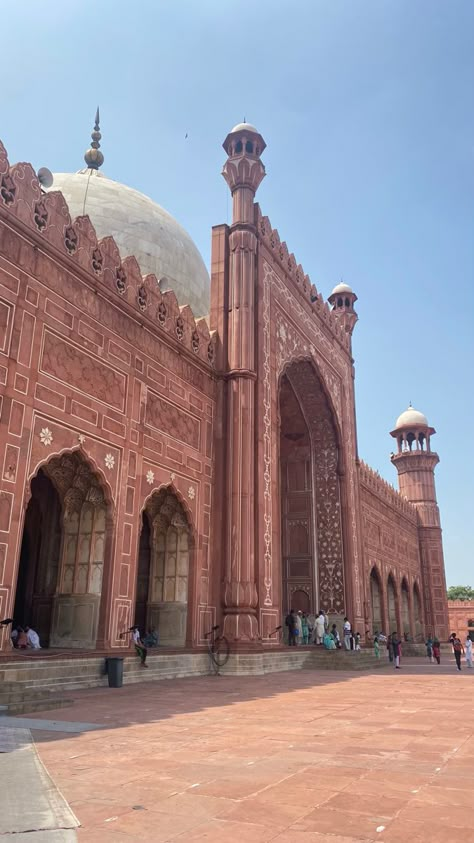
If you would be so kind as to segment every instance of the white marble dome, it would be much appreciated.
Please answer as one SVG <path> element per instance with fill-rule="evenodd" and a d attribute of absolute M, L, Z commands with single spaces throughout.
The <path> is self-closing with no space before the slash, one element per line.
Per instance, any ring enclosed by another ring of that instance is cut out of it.
<path fill-rule="evenodd" d="M 72 218 L 85 214 L 89 216 L 99 238 L 110 235 L 114 237 L 122 258 L 131 255 L 135 256 L 143 274 L 154 273 L 159 281 L 161 290 L 173 289 L 181 306 L 189 304 L 196 318 L 209 314 L 210 298 L 210 278 L 203 260 L 191 237 L 169 213 L 149 198 L 140 192 L 106 177 L 99 170 L 85 169 L 73 174 L 55 173 L 51 190 L 60 190 L 65 197 Z"/>
<path fill-rule="evenodd" d="M 231 134 L 235 132 L 244 131 L 253 132 L 251 133 L 259 134 L 258 130 L 251 124 L 249 123 L 244 122 L 238 124 L 232 128 L 231 133 L 230 131 Z"/>
<path fill-rule="evenodd" d="M 428 420 L 424 414 L 410 406 L 410 407 L 399 416 L 396 422 L 395 430 L 412 426 L 421 426 L 428 427 Z"/>
<path fill-rule="evenodd" d="M 336 285 L 332 291 L 331 295 L 346 294 L 346 293 L 351 294 L 353 294 L 353 291 L 351 287 L 347 284 L 343 282 L 342 282 L 337 285 Z"/>

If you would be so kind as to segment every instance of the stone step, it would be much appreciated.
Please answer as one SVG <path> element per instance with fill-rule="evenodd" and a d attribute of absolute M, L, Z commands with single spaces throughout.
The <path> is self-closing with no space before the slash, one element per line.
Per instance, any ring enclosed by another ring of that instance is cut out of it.
<path fill-rule="evenodd" d="M 52 710 L 67 707 L 72 705 L 74 701 L 71 699 L 67 699 L 62 696 L 60 697 L 49 696 L 48 698 L 33 698 L 12 702 L 7 705 L 0 706 L 0 725 L 2 716 L 8 716 Z"/>

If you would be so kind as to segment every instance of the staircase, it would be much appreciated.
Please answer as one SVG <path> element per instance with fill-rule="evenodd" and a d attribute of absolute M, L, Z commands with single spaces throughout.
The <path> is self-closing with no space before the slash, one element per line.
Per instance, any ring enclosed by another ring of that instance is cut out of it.
<path fill-rule="evenodd" d="M 381 651 L 380 658 L 376 658 L 372 649 L 362 649 L 359 651 L 348 651 L 344 649 L 338 650 L 328 650 L 323 647 L 314 646 L 308 656 L 304 666 L 305 669 L 314 669 L 319 670 L 323 669 L 332 670 L 357 671 L 372 670 L 388 666 L 385 651 Z"/>
<path fill-rule="evenodd" d="M 62 708 L 72 704 L 72 701 L 65 698 L 52 691 L 42 688 L 26 687 L 24 683 L 3 681 L 0 686 L 0 716 L 24 714 L 46 710 Z"/>

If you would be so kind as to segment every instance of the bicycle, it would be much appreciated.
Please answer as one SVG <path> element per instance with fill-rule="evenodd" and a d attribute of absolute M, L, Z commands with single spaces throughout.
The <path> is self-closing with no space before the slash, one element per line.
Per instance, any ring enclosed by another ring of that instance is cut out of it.
<path fill-rule="evenodd" d="M 229 642 L 225 636 L 218 635 L 219 625 L 214 625 L 211 630 L 203 636 L 207 639 L 208 651 L 211 663 L 214 669 L 215 674 L 218 675 L 220 670 L 227 662 L 229 658 L 230 650 Z"/>

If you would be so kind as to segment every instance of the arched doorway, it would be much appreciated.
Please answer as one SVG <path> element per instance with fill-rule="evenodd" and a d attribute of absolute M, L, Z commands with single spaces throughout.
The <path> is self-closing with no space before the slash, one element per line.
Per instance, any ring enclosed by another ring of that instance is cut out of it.
<path fill-rule="evenodd" d="M 282 577 L 282 611 L 284 615 L 293 607 L 296 593 L 306 594 L 307 611 L 316 612 L 322 608 L 333 620 L 344 616 L 345 608 L 342 531 L 338 463 L 339 459 L 337 431 L 332 410 L 320 379 L 312 363 L 306 360 L 290 364 L 281 377 L 279 392 L 280 441 L 281 539 Z"/>
<path fill-rule="evenodd" d="M 152 628 L 158 632 L 159 646 L 182 647 L 186 642 L 188 603 L 188 588 L 192 542 L 191 530 L 187 516 L 181 503 L 175 493 L 168 488 L 152 494 L 144 510 L 139 547 L 135 617 L 135 622 L 142 632 Z"/>
<path fill-rule="evenodd" d="M 150 571 L 151 545 L 152 539 L 151 535 L 150 522 L 147 513 L 143 511 L 142 518 L 142 525 L 140 535 L 138 558 L 135 615 L 134 622 L 139 628 L 142 634 L 147 630 L 147 615 L 148 597 L 150 586 Z"/>
<path fill-rule="evenodd" d="M 42 646 L 49 646 L 54 595 L 57 589 L 61 541 L 61 506 L 58 494 L 44 471 L 40 470 L 31 483 L 31 496 L 26 510 L 21 548 L 13 617 L 20 626 L 29 625 L 38 632 Z"/>
<path fill-rule="evenodd" d="M 398 630 L 396 587 L 393 577 L 389 575 L 387 583 L 387 592 L 388 612 L 389 628 L 388 633 L 390 634 Z"/>
<path fill-rule="evenodd" d="M 25 515 L 15 602 L 16 621 L 30 624 L 39 632 L 42 645 L 54 647 L 92 649 L 96 646 L 104 565 L 108 554 L 112 527 L 109 509 L 100 480 L 80 453 L 75 452 L 52 458 L 31 481 L 31 495 Z"/>
<path fill-rule="evenodd" d="M 413 589 L 414 608 L 415 630 L 415 637 L 417 641 L 423 640 L 423 625 L 422 604 L 418 586 L 415 582 Z"/>
<path fill-rule="evenodd" d="M 382 592 L 380 580 L 377 572 L 375 568 L 373 568 L 370 575 L 370 589 L 372 618 L 372 635 L 383 632 Z"/>
<path fill-rule="evenodd" d="M 401 604 L 402 626 L 402 632 L 407 635 L 410 634 L 410 619 L 409 596 L 409 591 L 408 584 L 405 577 L 402 582 L 401 589 Z"/>

